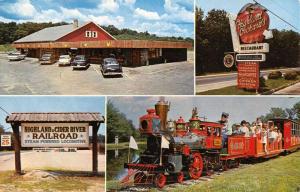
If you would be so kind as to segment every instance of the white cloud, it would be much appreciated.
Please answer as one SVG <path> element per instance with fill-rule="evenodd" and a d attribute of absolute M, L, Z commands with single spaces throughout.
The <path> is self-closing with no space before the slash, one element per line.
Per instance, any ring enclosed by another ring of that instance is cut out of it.
<path fill-rule="evenodd" d="M 124 0 L 124 3 L 130 5 L 131 5 L 135 4 L 136 0 Z"/>
<path fill-rule="evenodd" d="M 101 3 L 97 6 L 100 10 L 102 12 L 117 12 L 119 8 L 119 5 L 117 1 L 113 0 L 101 0 Z"/>
<path fill-rule="evenodd" d="M 35 15 L 36 14 L 36 10 L 34 6 L 31 4 L 30 0 L 18 0 L 17 2 L 12 4 L 7 7 L 7 11 L 13 12 L 14 13 L 20 16 L 27 17 L 31 17 Z"/>
<path fill-rule="evenodd" d="M 143 19 L 152 20 L 159 20 L 160 18 L 159 14 L 156 12 L 148 11 L 140 8 L 136 8 L 134 11 L 134 16 L 137 17 L 142 17 Z"/>
<path fill-rule="evenodd" d="M 190 32 L 185 28 L 183 28 L 177 25 L 178 24 L 173 24 L 169 22 L 160 21 L 153 22 L 151 22 L 137 23 L 135 27 L 134 25 L 135 30 L 139 31 L 140 32 L 148 31 L 150 33 L 157 34 L 155 35 L 162 36 L 187 36 L 185 37 L 191 36 Z"/>
<path fill-rule="evenodd" d="M 164 7 L 166 13 L 162 15 L 162 18 L 169 21 L 182 22 L 194 22 L 194 12 L 193 10 L 189 11 L 184 7 L 179 5 L 176 1 L 169 0 L 165 0 Z"/>

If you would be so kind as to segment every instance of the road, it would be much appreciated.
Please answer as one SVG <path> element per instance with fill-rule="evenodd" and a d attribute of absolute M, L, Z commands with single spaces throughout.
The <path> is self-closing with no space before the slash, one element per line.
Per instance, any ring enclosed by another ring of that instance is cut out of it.
<path fill-rule="evenodd" d="M 101 73 L 99 65 L 93 64 L 86 70 L 73 71 L 71 67 L 60 67 L 56 64 L 50 65 L 40 65 L 37 59 L 33 58 L 27 58 L 23 61 L 9 62 L 4 54 L 0 54 L 0 95 L 190 95 L 194 94 L 194 52 L 188 51 L 188 61 L 153 65 L 134 68 L 124 67 L 123 69 L 124 73 L 123 77 L 111 78 L 104 78 Z"/>
<path fill-rule="evenodd" d="M 237 85 L 237 73 L 227 73 L 225 74 L 208 75 L 202 76 L 196 76 L 196 92 L 202 92 L 210 90 L 217 89 L 230 86 Z M 273 69 L 275 70 L 262 70 L 261 73 L 262 76 L 267 76 L 270 72 L 274 71 L 278 71 L 278 69 Z M 280 71 L 284 73 L 285 72 L 291 70 L 300 70 L 300 67 L 296 68 L 292 68 L 284 69 L 280 69 Z"/>
<path fill-rule="evenodd" d="M 291 86 L 278 91 L 272 94 L 277 95 L 300 95 L 300 83 L 298 83 L 296 84 Z"/>
<path fill-rule="evenodd" d="M 24 151 L 21 152 L 21 164 L 22 170 L 41 169 L 54 168 L 59 170 L 60 169 L 76 171 L 92 171 L 92 150 L 79 150 L 76 152 L 46 152 Z M 14 152 L 0 152 L 0 171 L 15 170 L 15 165 Z M 105 172 L 105 155 L 98 155 L 98 168 L 99 172 Z"/>

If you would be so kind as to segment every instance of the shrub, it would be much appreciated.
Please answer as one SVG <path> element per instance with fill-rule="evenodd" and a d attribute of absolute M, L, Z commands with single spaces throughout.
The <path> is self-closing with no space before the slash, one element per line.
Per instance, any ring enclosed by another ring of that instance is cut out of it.
<path fill-rule="evenodd" d="M 288 72 L 284 75 L 284 78 L 287 80 L 296 80 L 297 78 L 297 72 L 295 71 L 290 71 Z"/>
<path fill-rule="evenodd" d="M 268 79 L 278 79 L 282 77 L 282 73 L 279 71 L 274 71 L 270 73 L 269 72 Z"/>
<path fill-rule="evenodd" d="M 265 84 L 266 81 L 264 77 L 260 77 L 259 80 L 259 86 L 262 87 L 266 87 L 266 82 Z"/>

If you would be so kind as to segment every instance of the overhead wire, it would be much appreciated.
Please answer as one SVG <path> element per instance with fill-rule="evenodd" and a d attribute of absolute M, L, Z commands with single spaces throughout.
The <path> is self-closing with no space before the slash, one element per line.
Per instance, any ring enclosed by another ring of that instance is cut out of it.
<path fill-rule="evenodd" d="M 253 0 L 255 3 L 261 5 L 263 7 L 272 14 L 287 24 L 298 31 L 300 30 L 292 24 L 281 17 L 269 9 L 267 8 L 256 0 Z"/>

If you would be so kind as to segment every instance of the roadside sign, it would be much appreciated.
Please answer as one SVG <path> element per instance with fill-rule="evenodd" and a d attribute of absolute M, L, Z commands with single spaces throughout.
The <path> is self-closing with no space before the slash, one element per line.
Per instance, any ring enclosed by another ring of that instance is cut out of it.
<path fill-rule="evenodd" d="M 236 61 L 239 62 L 246 62 L 250 61 L 249 62 L 253 61 L 258 62 L 262 62 L 266 60 L 266 58 L 265 54 L 261 53 L 262 54 L 237 54 L 236 57 Z"/>
<path fill-rule="evenodd" d="M 257 90 L 259 87 L 259 74 L 260 76 L 259 67 L 259 63 L 257 62 L 241 62 L 239 63 L 238 64 L 238 88 L 255 89 Z"/>
<path fill-rule="evenodd" d="M 257 43 L 253 44 L 241 44 L 239 47 L 239 51 L 237 52 L 242 53 L 268 53 L 269 51 L 269 44 L 267 43 Z"/>
<path fill-rule="evenodd" d="M 234 65 L 235 61 L 234 56 L 231 54 L 226 54 L 224 57 L 223 62 L 225 66 L 225 67 L 230 68 Z"/>
<path fill-rule="evenodd" d="M 21 123 L 21 146 L 24 147 L 89 147 L 89 127 L 88 123 Z"/>
<path fill-rule="evenodd" d="M 247 43 L 245 44 L 251 43 L 262 42 L 265 38 L 264 34 L 263 36 L 264 31 L 269 29 L 270 20 L 266 9 L 258 4 L 253 4 L 249 3 L 244 6 L 240 11 L 237 16 L 235 23 L 236 23 L 236 29 L 242 43 Z"/>
<path fill-rule="evenodd" d="M 11 135 L 5 134 L 7 135 L 1 135 L 1 147 L 10 147 L 11 145 Z"/>

